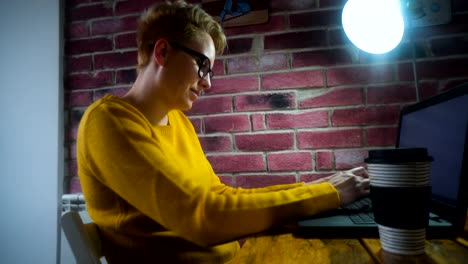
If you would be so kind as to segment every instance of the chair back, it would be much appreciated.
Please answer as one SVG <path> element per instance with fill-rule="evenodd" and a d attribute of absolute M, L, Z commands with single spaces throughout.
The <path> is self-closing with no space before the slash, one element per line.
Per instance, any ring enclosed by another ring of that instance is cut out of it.
<path fill-rule="evenodd" d="M 68 211 L 61 216 L 62 227 L 71 249 L 78 264 L 101 264 L 100 258 L 102 257 L 101 244 L 98 231 L 96 224 L 92 223 L 84 224 L 78 212 L 72 211 Z"/>

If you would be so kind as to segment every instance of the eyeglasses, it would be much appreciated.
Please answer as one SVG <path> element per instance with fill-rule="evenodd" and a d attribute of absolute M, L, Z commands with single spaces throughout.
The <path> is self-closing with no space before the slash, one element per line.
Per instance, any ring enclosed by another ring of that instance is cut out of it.
<path fill-rule="evenodd" d="M 180 50 L 185 52 L 190 55 L 195 57 L 197 64 L 199 68 L 198 73 L 199 77 L 203 79 L 204 78 L 209 74 L 210 80 L 213 76 L 213 72 L 211 68 L 211 63 L 208 57 L 207 57 L 203 54 L 191 49 L 184 46 L 176 42 L 169 42 L 170 45 Z"/>

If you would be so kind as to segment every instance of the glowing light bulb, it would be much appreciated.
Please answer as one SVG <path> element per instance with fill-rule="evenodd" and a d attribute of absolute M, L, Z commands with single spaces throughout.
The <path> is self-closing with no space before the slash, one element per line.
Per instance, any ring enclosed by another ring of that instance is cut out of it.
<path fill-rule="evenodd" d="M 346 34 L 352 43 L 360 49 L 369 53 L 380 54 L 388 52 L 395 48 L 401 41 L 404 31 L 404 21 L 400 6 L 399 0 L 348 0 L 343 9 L 342 18 L 343 27 Z"/>

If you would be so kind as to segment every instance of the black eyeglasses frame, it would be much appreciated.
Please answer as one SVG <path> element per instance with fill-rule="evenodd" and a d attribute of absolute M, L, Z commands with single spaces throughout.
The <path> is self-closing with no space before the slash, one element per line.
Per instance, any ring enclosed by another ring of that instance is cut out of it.
<path fill-rule="evenodd" d="M 208 74 L 210 78 L 210 80 L 213 76 L 213 72 L 211 68 L 211 62 L 209 58 L 203 54 L 201 53 L 186 47 L 176 42 L 170 40 L 169 44 L 174 47 L 180 50 L 185 52 L 190 55 L 196 57 L 196 61 L 199 68 L 198 72 L 199 78 L 204 79 Z M 202 68 L 205 62 L 207 60 L 209 69 L 205 72 L 202 71 Z"/>

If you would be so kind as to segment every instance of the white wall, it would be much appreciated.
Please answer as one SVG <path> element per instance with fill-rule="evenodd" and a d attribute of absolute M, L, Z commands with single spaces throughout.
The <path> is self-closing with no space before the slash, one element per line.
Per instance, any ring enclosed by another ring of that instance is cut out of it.
<path fill-rule="evenodd" d="M 61 13 L 60 0 L 0 0 L 0 7 L 0 221 L 0 263 L 29 264 L 48 264 L 59 263 L 59 221 L 63 176 L 63 125 L 62 54 Z"/>

